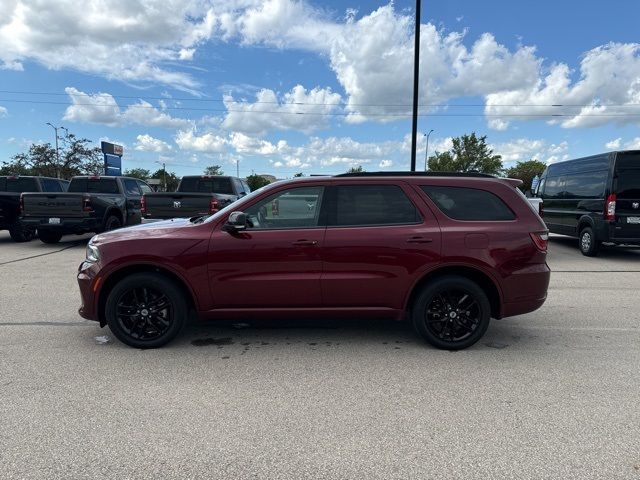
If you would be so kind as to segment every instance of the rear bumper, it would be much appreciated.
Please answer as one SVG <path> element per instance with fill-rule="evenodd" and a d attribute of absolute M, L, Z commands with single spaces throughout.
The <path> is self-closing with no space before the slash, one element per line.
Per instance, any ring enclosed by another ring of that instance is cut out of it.
<path fill-rule="evenodd" d="M 524 314 L 534 311 L 541 307 L 546 301 L 551 272 L 547 264 L 543 264 L 535 265 L 513 274 L 506 280 L 504 295 L 505 300 L 502 306 L 500 314 L 501 318 Z"/>
<path fill-rule="evenodd" d="M 596 224 L 596 234 L 599 241 L 619 244 L 640 245 L 640 225 L 631 225 L 618 222 L 613 223 L 601 221 Z"/>
<path fill-rule="evenodd" d="M 95 218 L 60 218 L 60 224 L 49 224 L 49 217 L 41 218 L 40 217 L 36 218 L 24 217 L 21 222 L 25 225 L 44 230 L 59 232 L 64 234 L 71 233 L 77 233 L 94 232 L 99 230 L 102 224 Z"/>

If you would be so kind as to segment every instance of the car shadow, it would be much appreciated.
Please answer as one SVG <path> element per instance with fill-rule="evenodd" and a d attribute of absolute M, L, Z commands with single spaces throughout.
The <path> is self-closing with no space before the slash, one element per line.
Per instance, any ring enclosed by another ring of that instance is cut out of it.
<path fill-rule="evenodd" d="M 640 258 L 640 246 L 626 245 L 621 246 L 610 244 L 603 244 L 597 256 L 599 257 L 610 259 L 614 259 L 618 258 L 622 259 L 629 258 Z M 578 247 L 578 241 L 576 238 L 560 236 L 549 236 L 549 245 L 560 245 L 571 249 L 575 251 L 576 256 L 583 257 Z"/>

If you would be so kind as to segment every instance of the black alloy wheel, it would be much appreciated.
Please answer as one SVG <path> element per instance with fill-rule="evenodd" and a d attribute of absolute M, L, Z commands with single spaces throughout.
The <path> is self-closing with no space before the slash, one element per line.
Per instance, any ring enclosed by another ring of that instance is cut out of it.
<path fill-rule="evenodd" d="M 16 242 L 22 243 L 23 242 L 28 242 L 34 239 L 36 234 L 36 229 L 25 226 L 17 222 L 10 226 L 9 231 L 11 238 Z"/>
<path fill-rule="evenodd" d="M 179 334 L 186 322 L 187 308 L 183 293 L 179 287 L 169 279 L 159 274 L 153 273 L 141 273 L 127 277 L 118 283 L 109 294 L 106 306 L 106 317 L 108 325 L 116 337 L 127 345 L 138 348 L 155 348 L 165 345 Z"/>
<path fill-rule="evenodd" d="M 46 230 L 42 230 L 38 229 L 38 236 L 43 243 L 50 244 L 54 244 L 59 242 L 63 235 L 54 231 Z"/>
<path fill-rule="evenodd" d="M 418 297 L 416 301 L 412 312 L 414 327 L 421 336 L 436 348 L 455 350 L 466 348 L 477 342 L 484 334 L 488 327 L 490 319 L 490 304 L 484 291 L 474 282 L 464 277 L 456 276 L 446 276 L 429 283 Z"/>
<path fill-rule="evenodd" d="M 110 216 L 106 219 L 105 224 L 104 231 L 109 231 L 117 229 L 121 227 L 122 225 L 118 217 L 111 215 L 113 216 Z"/>

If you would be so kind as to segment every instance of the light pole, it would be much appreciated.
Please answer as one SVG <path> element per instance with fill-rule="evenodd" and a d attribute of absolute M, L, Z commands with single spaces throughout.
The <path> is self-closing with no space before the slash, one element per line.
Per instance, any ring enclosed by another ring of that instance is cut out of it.
<path fill-rule="evenodd" d="M 166 174 L 166 167 L 165 162 L 157 161 L 154 162 L 162 165 L 163 169 L 163 183 L 165 193 L 167 191 Z"/>
<path fill-rule="evenodd" d="M 419 97 L 418 93 L 419 85 L 419 70 L 420 48 L 420 37 L 421 15 L 421 0 L 416 0 L 416 14 L 415 23 L 414 66 L 413 99 L 412 126 L 412 133 L 411 156 L 410 171 L 416 171 L 417 122 L 418 112 L 418 101 Z"/>
<path fill-rule="evenodd" d="M 60 178 L 60 160 L 59 156 L 58 135 L 58 129 L 64 129 L 68 131 L 65 127 L 57 127 L 52 124 L 48 122 L 46 124 L 50 126 L 54 129 L 55 133 L 55 137 L 56 157 L 56 172 L 57 178 Z"/>
<path fill-rule="evenodd" d="M 426 141 L 425 158 L 425 169 L 424 167 L 425 172 L 427 171 L 428 167 L 428 156 L 429 140 L 430 134 L 435 130 L 431 129 L 425 136 L 427 137 Z"/>

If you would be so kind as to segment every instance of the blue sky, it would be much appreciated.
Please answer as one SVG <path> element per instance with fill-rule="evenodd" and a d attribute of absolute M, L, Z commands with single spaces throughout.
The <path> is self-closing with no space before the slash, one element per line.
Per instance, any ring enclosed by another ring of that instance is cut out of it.
<path fill-rule="evenodd" d="M 359 164 L 367 170 L 408 168 L 412 82 L 414 2 L 331 2 L 280 0 L 158 0 L 85 2 L 22 0 L 8 0 L 0 6 L 0 158 L 8 159 L 34 142 L 54 142 L 48 121 L 97 143 L 103 138 L 125 145 L 124 168 L 157 169 L 160 161 L 179 174 L 199 174 L 207 165 L 220 164 L 227 173 L 271 173 L 283 179 L 296 173 L 338 173 Z M 632 1 L 600 2 L 423 1 L 420 132 L 432 130 L 430 152 L 447 149 L 452 137 L 473 131 L 485 136 L 507 165 L 533 157 L 548 162 L 614 149 L 640 148 L 640 47 L 636 33 L 640 4 Z M 425 140 L 420 137 L 418 165 L 424 160 Z"/>

